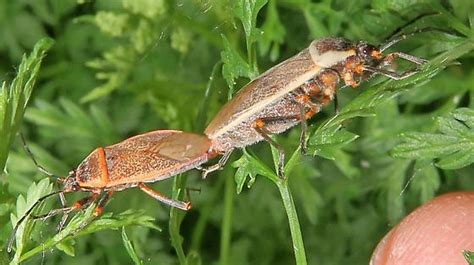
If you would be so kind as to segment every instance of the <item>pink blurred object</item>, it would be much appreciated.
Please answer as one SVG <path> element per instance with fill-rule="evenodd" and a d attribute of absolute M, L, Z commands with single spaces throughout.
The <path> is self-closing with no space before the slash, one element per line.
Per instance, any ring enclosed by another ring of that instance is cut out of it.
<path fill-rule="evenodd" d="M 407 216 L 382 239 L 377 246 L 371 258 L 371 265 L 393 265 L 397 264 L 410 265 L 428 264 L 445 265 L 464 265 L 468 264 L 462 254 L 463 250 L 467 250 L 474 251 L 474 192 L 454 192 L 439 196 L 427 202 L 413 211 Z"/>

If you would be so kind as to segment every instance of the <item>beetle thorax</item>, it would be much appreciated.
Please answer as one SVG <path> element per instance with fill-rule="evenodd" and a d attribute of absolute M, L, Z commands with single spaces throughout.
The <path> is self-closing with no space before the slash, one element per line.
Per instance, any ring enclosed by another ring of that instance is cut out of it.
<path fill-rule="evenodd" d="M 309 51 L 312 59 L 314 63 L 322 68 L 330 68 L 345 61 L 349 57 L 356 55 L 356 50 L 353 44 L 347 40 L 340 38 L 336 38 L 330 37 L 328 38 L 324 38 L 313 41 L 309 47 Z"/>

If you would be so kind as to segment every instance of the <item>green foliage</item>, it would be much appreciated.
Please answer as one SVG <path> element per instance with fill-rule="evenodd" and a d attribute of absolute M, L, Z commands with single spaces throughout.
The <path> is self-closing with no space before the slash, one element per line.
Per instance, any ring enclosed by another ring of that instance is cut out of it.
<path fill-rule="evenodd" d="M 16 214 L 11 216 L 12 225 L 16 225 L 17 221 L 38 201 L 38 199 L 50 193 L 52 189 L 52 185 L 50 184 L 48 179 L 42 179 L 38 184 L 34 183 L 30 186 L 26 195 L 26 200 L 21 194 L 18 198 L 16 204 Z M 12 263 L 15 264 L 19 263 L 27 239 L 29 234 L 31 234 L 32 226 L 33 225 L 29 225 L 24 221 L 18 228 L 14 237 L 16 244 L 15 255 L 12 260 Z"/>
<path fill-rule="evenodd" d="M 284 27 L 280 20 L 277 9 L 277 0 L 270 0 L 268 3 L 266 18 L 262 26 L 262 31 L 263 33 L 260 41 L 258 42 L 260 54 L 263 56 L 269 54 L 271 61 L 275 61 L 279 57 L 280 49 L 280 45 L 283 43 L 286 32 Z"/>
<path fill-rule="evenodd" d="M 12 261 L 13 264 L 18 264 L 22 261 L 30 258 L 40 252 L 55 246 L 60 250 L 71 256 L 75 256 L 74 243 L 74 238 L 87 234 L 94 233 L 106 229 L 111 229 L 115 230 L 125 226 L 137 225 L 161 231 L 153 222 L 154 218 L 147 216 L 141 211 L 128 210 L 115 216 L 111 213 L 107 213 L 97 220 L 93 217 L 94 210 L 97 205 L 91 204 L 82 212 L 75 215 L 62 230 L 36 247 L 24 253 L 25 242 L 31 234 L 34 222 L 25 221 L 19 227 L 15 235 L 16 241 L 15 255 Z M 12 215 L 12 224 L 15 225 L 18 219 L 26 213 L 39 198 L 51 192 L 52 186 L 47 179 L 43 179 L 37 184 L 34 183 L 29 187 L 26 200 L 21 195 L 18 197 L 16 209 L 17 209 L 16 215 Z M 82 228 L 85 223 L 89 223 L 86 227 Z M 127 247 L 129 254 L 131 250 Z M 36 209 L 35 213 L 40 212 Z"/>
<path fill-rule="evenodd" d="M 336 115 L 330 105 L 308 122 L 308 156 L 300 155 L 298 126 L 273 138 L 286 149 L 285 179 L 280 179 L 275 172 L 276 152 L 264 142 L 235 152 L 224 169 L 202 180 L 195 170 L 155 184 L 153 188 L 176 199 L 193 201 L 190 213 L 168 208 L 134 188 L 117 192 L 104 209 L 104 214 L 82 230 L 72 233 L 85 221 L 90 220 L 95 204 L 72 215 L 61 233 L 54 229 L 62 216 L 53 217 L 45 221 L 28 219 L 18 230 L 12 258 L 0 250 L 0 263 L 6 260 L 28 264 L 130 264 L 230 264 L 294 264 L 356 264 L 367 263 L 378 240 L 409 211 L 440 193 L 473 189 L 474 101 L 474 39 L 472 1 L 346 1 L 334 0 L 318 2 L 304 0 L 174 1 L 166 0 L 70 1 L 4 1 L 0 3 L 1 55 L 0 74 L 4 80 L 14 79 L 15 91 L 4 84 L 1 97 L 13 93 L 15 101 L 7 119 L 10 125 L 0 127 L 1 157 L 9 156 L 0 185 L 0 243 L 5 245 L 14 223 L 36 200 L 54 188 L 36 168 L 14 135 L 21 130 L 38 162 L 52 172 L 62 175 L 73 169 L 97 146 L 106 146 L 141 132 L 166 128 L 202 132 L 217 111 L 240 88 L 266 70 L 303 49 L 315 38 L 332 35 L 379 44 L 394 30 L 419 14 L 436 12 L 440 14 L 423 18 L 401 31 L 408 32 L 425 27 L 443 28 L 453 33 L 429 32 L 410 37 L 391 48 L 428 59 L 416 75 L 398 82 L 378 75 L 356 89 L 344 88 L 338 92 L 340 111 Z M 34 211 L 38 215 L 62 206 L 54 195 Z M 41 61 L 50 44 L 34 49 L 32 45 L 48 35 L 54 37 L 55 44 Z M 22 54 L 31 52 L 30 67 L 21 66 L 12 73 Z M 408 69 L 413 65 L 397 59 L 397 71 Z M 67 194 L 68 205 L 86 194 Z M 36 87 L 26 110 L 33 83 Z M 167 227 L 158 234 L 157 227 Z"/>
<path fill-rule="evenodd" d="M 122 237 L 123 243 L 130 257 L 136 265 L 138 265 L 142 264 L 136 253 L 130 240 L 129 240 L 124 227 L 122 227 Z"/>
<path fill-rule="evenodd" d="M 176 252 L 178 259 L 181 264 L 186 264 L 186 255 L 183 248 L 183 237 L 181 236 L 181 232 L 180 228 L 182 223 L 184 219 L 184 213 L 176 208 L 171 208 L 169 215 L 169 223 L 168 221 L 169 228 L 170 240 Z M 176 176 L 173 181 L 174 181 L 173 190 L 173 199 L 182 199 L 182 190 L 183 189 L 179 188 L 184 186 L 185 179 L 181 176 Z"/>
<path fill-rule="evenodd" d="M 23 56 L 22 61 L 19 67 L 18 72 L 11 84 L 8 88 L 4 81 L 0 90 L 0 169 L 1 170 L 5 169 L 5 163 L 8 157 L 8 151 L 13 140 L 21 124 L 26 107 L 31 95 L 40 67 L 44 55 L 48 49 L 52 46 L 53 42 L 50 38 L 46 38 L 39 41 L 36 45 L 32 53 L 29 57 Z"/>
<path fill-rule="evenodd" d="M 89 61 L 88 66 L 97 70 L 97 79 L 106 80 L 104 84 L 99 86 L 92 90 L 81 99 L 82 102 L 88 102 L 106 96 L 114 90 L 125 85 L 132 73 L 137 60 L 140 60 L 159 37 L 159 30 L 156 24 L 161 21 L 154 21 L 149 19 L 159 16 L 167 11 L 164 1 L 123 1 L 123 8 L 131 13 L 119 13 L 111 11 L 106 11 L 98 12 L 95 17 L 94 23 L 99 27 L 101 31 L 113 37 L 125 40 L 124 44 L 119 45 L 108 51 L 103 53 L 103 58 Z"/>
<path fill-rule="evenodd" d="M 243 187 L 248 176 L 250 180 L 247 187 L 250 188 L 255 181 L 255 177 L 258 175 L 264 176 L 268 178 L 274 182 L 278 182 L 278 177 L 275 172 L 268 168 L 266 165 L 244 150 L 244 154 L 239 160 L 235 161 L 232 165 L 237 168 L 235 175 L 235 181 L 237 185 L 237 189 L 236 191 L 238 194 L 242 192 Z"/>
<path fill-rule="evenodd" d="M 250 79 L 256 75 L 252 71 L 252 67 L 232 48 L 229 42 L 226 37 L 222 35 L 224 47 L 224 51 L 221 53 L 221 57 L 224 64 L 222 70 L 223 77 L 226 79 L 228 86 L 232 89 L 235 84 L 235 80 L 239 77 L 246 77 Z"/>
<path fill-rule="evenodd" d="M 436 165 L 443 169 L 457 169 L 465 167 L 474 162 L 474 110 L 466 108 L 455 109 L 448 117 L 437 117 L 437 123 L 440 133 L 425 133 L 415 132 L 403 134 L 402 137 L 405 143 L 401 144 L 394 148 L 393 153 L 394 157 L 399 157 L 424 160 L 429 159 L 439 159 Z"/>
<path fill-rule="evenodd" d="M 474 252 L 465 250 L 464 252 L 463 250 L 463 254 L 465 258 L 469 265 L 470 265 L 474 264 Z"/>
<path fill-rule="evenodd" d="M 232 9 L 234 16 L 238 18 L 241 22 L 244 30 L 247 49 L 248 60 L 250 65 L 254 70 L 256 74 L 257 64 L 256 59 L 255 44 L 261 37 L 262 31 L 256 27 L 257 21 L 257 16 L 259 12 L 267 2 L 267 0 L 244 0 L 240 1 L 235 1 Z M 255 76 L 251 76 L 252 80 Z"/>
<path fill-rule="evenodd" d="M 67 146 L 70 150 L 75 152 L 80 151 L 85 153 L 95 146 L 109 142 L 110 144 L 119 140 L 114 124 L 104 111 L 104 110 L 92 104 L 88 112 L 84 111 L 78 104 L 66 98 L 59 98 L 56 105 L 47 102 L 42 100 L 35 101 L 35 108 L 26 113 L 25 118 L 36 125 L 45 128 L 43 134 L 54 140 L 58 131 L 64 132 L 63 137 L 71 139 L 80 139 L 83 145 L 79 146 Z"/>

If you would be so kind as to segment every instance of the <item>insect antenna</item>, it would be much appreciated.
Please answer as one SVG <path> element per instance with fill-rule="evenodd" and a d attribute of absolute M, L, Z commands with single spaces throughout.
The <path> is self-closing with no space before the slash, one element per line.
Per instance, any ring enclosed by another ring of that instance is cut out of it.
<path fill-rule="evenodd" d="M 39 198 L 25 213 L 17 222 L 12 231 L 8 240 L 7 248 L 7 252 L 10 253 L 12 249 L 12 245 L 15 237 L 16 232 L 21 224 L 25 221 L 27 217 L 31 215 L 32 211 L 42 202 L 48 198 L 54 195 L 58 194 L 63 193 L 63 190 L 59 190 L 50 193 Z"/>
<path fill-rule="evenodd" d="M 58 176 L 55 175 L 47 170 L 41 165 L 38 163 L 30 148 L 28 146 L 24 137 L 23 133 L 20 132 L 20 137 L 25 151 L 31 159 L 39 171 L 54 179 L 59 183 L 64 182 L 65 178 Z M 67 202 L 63 192 L 58 191 L 61 204 L 63 208 L 66 207 Z M 61 222 L 65 222 L 65 218 L 67 218 L 67 213 Z"/>
<path fill-rule="evenodd" d="M 409 33 L 399 35 L 387 40 L 380 48 L 380 52 L 382 52 L 389 48 L 395 44 L 401 41 L 420 33 L 429 32 L 437 32 L 446 33 L 451 35 L 455 35 L 456 34 L 452 31 L 440 28 L 430 27 L 424 27 L 426 28 L 419 29 Z"/>
<path fill-rule="evenodd" d="M 427 32 L 437 32 L 446 33 L 452 35 L 456 35 L 455 32 L 448 30 L 440 28 L 432 27 L 425 27 L 408 33 L 397 35 L 405 28 L 415 23 L 419 20 L 426 17 L 430 16 L 439 15 L 442 13 L 440 12 L 427 12 L 429 13 L 424 13 L 417 16 L 408 21 L 402 25 L 398 27 L 385 39 L 384 44 L 380 48 L 380 52 L 382 52 L 399 42 L 417 34 Z"/>
<path fill-rule="evenodd" d="M 398 27 L 385 39 L 386 41 L 391 39 L 396 35 L 400 33 L 403 29 L 413 24 L 419 20 L 425 17 L 437 15 L 442 14 L 439 12 L 430 12 L 426 13 L 423 13 L 417 16 L 406 22 L 402 25 Z"/>
<path fill-rule="evenodd" d="M 23 147 L 25 151 L 31 159 L 39 171 L 43 173 L 52 178 L 58 179 L 58 180 L 62 178 L 58 176 L 57 176 L 50 172 L 37 162 L 36 158 L 35 157 L 32 152 L 28 146 L 24 137 L 23 133 L 19 133 L 22 141 Z"/>

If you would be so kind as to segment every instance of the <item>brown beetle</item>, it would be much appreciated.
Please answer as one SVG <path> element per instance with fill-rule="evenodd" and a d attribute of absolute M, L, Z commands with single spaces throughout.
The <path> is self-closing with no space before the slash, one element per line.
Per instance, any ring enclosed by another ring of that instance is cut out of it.
<path fill-rule="evenodd" d="M 114 191 L 118 191 L 128 188 L 137 187 L 155 199 L 174 207 L 184 210 L 189 210 L 192 205 L 188 202 L 184 202 L 171 199 L 158 192 L 151 189 L 145 183 L 160 181 L 193 168 L 207 161 L 216 154 L 209 152 L 211 143 L 207 137 L 175 130 L 157 130 L 138 135 L 111 146 L 97 148 L 83 160 L 75 170 L 71 171 L 67 177 L 61 177 L 56 180 L 63 184 L 63 188 L 42 197 L 32 205 L 17 222 L 9 239 L 7 250 L 11 251 L 15 233 L 19 226 L 43 200 L 59 193 L 63 207 L 59 209 L 54 209 L 43 215 L 35 216 L 34 219 L 45 219 L 59 213 L 65 213 L 58 226 L 58 230 L 63 226 L 70 212 L 98 200 L 93 216 L 99 216 L 103 207 Z M 65 205 L 64 193 L 77 192 L 90 192 L 90 195 L 74 203 L 70 206 Z M 32 156 L 34 162 L 41 171 L 51 176 L 44 168 L 40 166 Z M 88 224 L 83 223 L 81 228 Z M 29 149 L 25 148 L 30 154 Z"/>
<path fill-rule="evenodd" d="M 224 154 L 222 158 L 216 165 L 204 169 L 203 176 L 223 166 L 233 149 L 240 148 L 265 140 L 275 147 L 279 152 L 278 175 L 283 178 L 284 150 L 275 141 L 271 139 L 270 134 L 280 133 L 299 123 L 302 125 L 301 140 L 302 153 L 306 151 L 305 139 L 306 127 L 306 119 L 310 118 L 335 97 L 337 86 L 341 80 L 348 86 L 356 87 L 362 81 L 374 74 L 382 74 L 396 80 L 403 79 L 416 73 L 419 69 L 413 69 L 399 74 L 386 69 L 397 56 L 417 64 L 422 64 L 427 61 L 401 52 L 389 53 L 383 57 L 382 52 L 407 36 L 402 35 L 379 48 L 362 41 L 355 43 L 342 38 L 330 37 L 314 40 L 309 47 L 292 57 L 268 70 L 243 88 L 229 101 L 223 106 L 205 130 L 205 134 L 212 142 L 211 148 L 213 152 Z"/>

